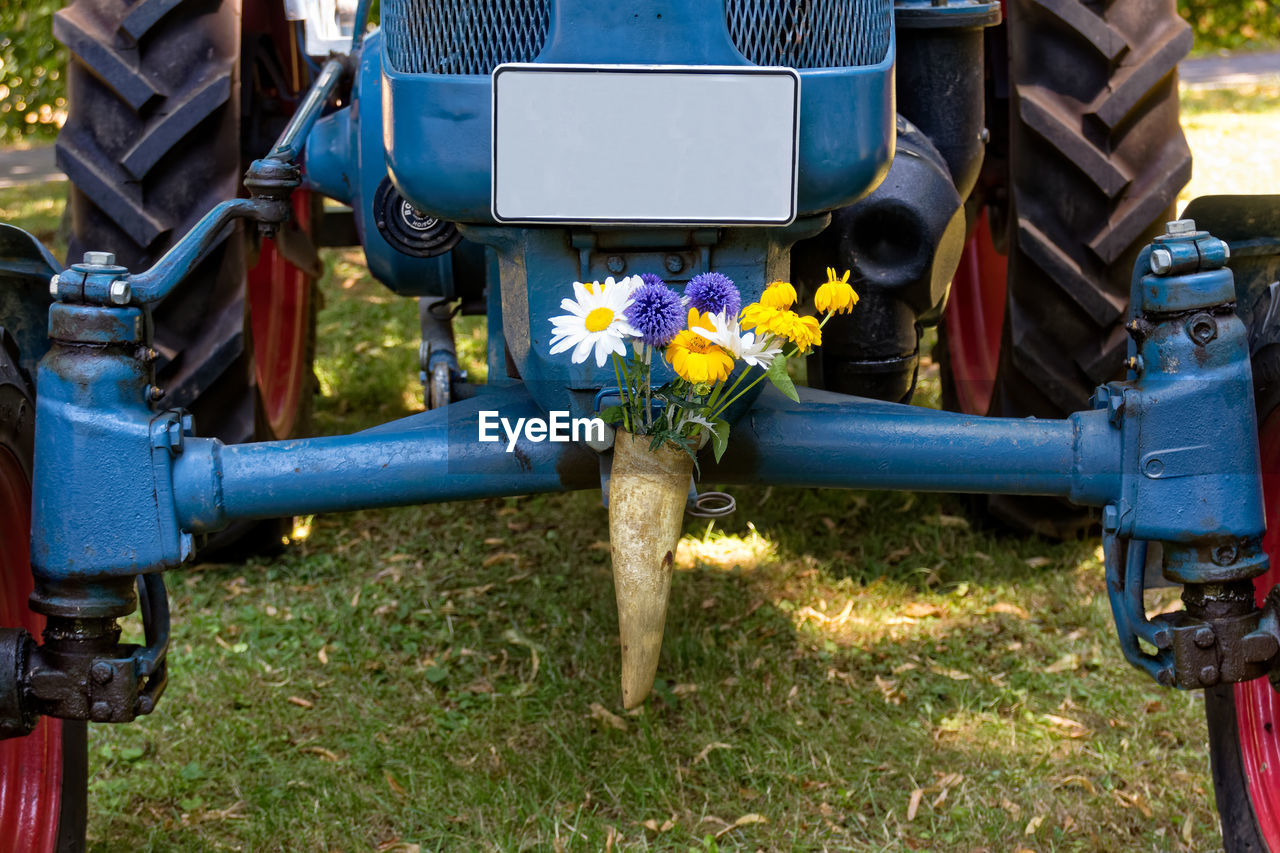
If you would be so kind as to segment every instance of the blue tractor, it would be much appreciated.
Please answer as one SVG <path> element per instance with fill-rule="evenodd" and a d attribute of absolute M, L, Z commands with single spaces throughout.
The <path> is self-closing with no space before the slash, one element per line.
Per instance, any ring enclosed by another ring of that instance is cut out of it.
<path fill-rule="evenodd" d="M 65 265 L 21 230 L 0 225 L 0 625 L 0 835 L 24 850 L 75 850 L 84 844 L 86 722 L 126 722 L 153 711 L 165 687 L 168 609 L 162 574 L 209 552 L 279 547 L 282 518 L 304 513 L 600 487 L 611 460 L 609 442 L 521 443 L 514 454 L 476 439 L 480 413 L 594 415 L 613 373 L 547 355 L 548 323 L 568 283 L 657 270 L 676 288 L 712 269 L 730 274 L 749 298 L 780 278 L 811 294 L 830 264 L 853 269 L 862 304 L 830 324 L 799 404 L 767 392 L 737 414 L 729 453 L 699 460 L 705 481 L 975 492 L 1003 522 L 1049 536 L 1101 535 L 1119 640 L 1129 660 L 1165 686 L 1204 690 L 1226 849 L 1280 851 L 1280 755 L 1271 732 L 1277 704 L 1268 676 L 1280 661 L 1280 599 L 1275 596 L 1280 321 L 1275 302 L 1280 210 L 1276 197 L 1199 199 L 1176 221 L 1172 205 L 1190 174 L 1190 153 L 1178 127 L 1176 65 L 1192 41 L 1171 0 L 631 0 L 381 0 L 379 27 L 367 31 L 368 0 L 185 4 L 162 0 L 75 0 L 58 15 L 54 34 L 68 47 L 70 116 L 58 142 L 58 162 L 71 180 L 72 249 Z M 376 279 L 420 304 L 428 411 L 354 435 L 308 438 L 319 245 L 360 245 Z M 489 383 L 467 384 L 455 356 L 450 318 L 459 311 L 487 316 Z M 937 326 L 947 413 L 911 407 L 924 329 Z M 1184 586 L 1184 611 L 1151 621 L 1141 607 L 1148 556 L 1158 553 L 1166 581 Z M 147 631 L 143 645 L 121 644 L 118 620 L 140 608 Z"/>

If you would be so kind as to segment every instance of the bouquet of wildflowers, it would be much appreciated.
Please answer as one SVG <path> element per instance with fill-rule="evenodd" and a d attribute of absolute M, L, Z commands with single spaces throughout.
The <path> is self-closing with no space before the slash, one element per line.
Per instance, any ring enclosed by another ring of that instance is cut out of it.
<path fill-rule="evenodd" d="M 833 314 L 850 311 L 859 298 L 848 282 L 849 271 L 840 276 L 828 267 L 828 280 L 818 288 L 813 301 L 823 319 L 795 313 L 796 291 L 790 283 L 779 281 L 769 284 L 757 302 L 743 306 L 739 290 L 731 279 L 715 271 L 694 276 L 681 296 L 653 273 L 589 283 L 573 282 L 574 298 L 562 300 L 561 307 L 568 313 L 552 318 L 551 355 L 572 350 L 571 361 L 581 364 L 594 354 L 597 366 L 603 367 L 611 358 L 622 402 L 601 412 L 601 418 L 632 434 L 651 437 L 651 451 L 668 442 L 692 457 L 706 440 L 711 440 L 718 461 L 727 446 L 730 427 L 724 416 L 729 407 L 766 378 L 792 399 L 799 400 L 786 368 L 789 358 L 806 353 L 821 343 L 821 329 Z M 675 380 L 653 387 L 653 368 L 657 359 L 666 359 L 676 374 Z"/>
<path fill-rule="evenodd" d="M 823 319 L 795 313 L 796 291 L 789 282 L 770 283 L 758 301 L 744 306 L 734 281 L 715 271 L 691 278 L 682 295 L 652 274 L 573 285 L 574 297 L 562 300 L 563 315 L 552 318 L 551 354 L 567 352 L 575 364 L 593 357 L 599 368 L 611 360 L 621 402 L 601 412 L 601 418 L 617 426 L 609 491 L 610 538 L 622 653 L 622 689 L 625 708 L 637 707 L 650 692 L 658 664 L 674 557 L 697 451 L 709 440 L 718 461 L 727 447 L 730 425 L 725 416 L 730 407 L 766 378 L 795 401 L 799 398 L 787 371 L 787 360 L 820 345 L 823 325 L 836 313 L 850 311 L 859 298 L 847 280 L 830 268 L 813 301 Z M 655 387 L 654 370 L 660 359 L 669 363 L 676 377 Z"/>

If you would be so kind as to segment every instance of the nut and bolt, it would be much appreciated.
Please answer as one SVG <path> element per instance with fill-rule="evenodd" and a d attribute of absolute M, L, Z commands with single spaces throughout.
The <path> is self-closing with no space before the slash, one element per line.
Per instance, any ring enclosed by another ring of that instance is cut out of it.
<path fill-rule="evenodd" d="M 1193 637 L 1194 642 L 1196 646 L 1202 649 L 1207 649 L 1213 646 L 1216 641 L 1216 637 L 1212 628 L 1206 625 L 1197 629 Z"/>
<path fill-rule="evenodd" d="M 612 273 L 616 274 L 620 274 L 626 270 L 626 261 L 621 255 L 611 255 L 607 258 L 606 265 L 607 269 Z"/>
<path fill-rule="evenodd" d="M 141 715 L 145 715 L 151 713 L 154 708 L 154 698 L 148 695 L 138 696 L 135 707 L 136 714 Z"/>
<path fill-rule="evenodd" d="M 1127 358 L 1125 362 L 1127 369 L 1136 372 L 1141 372 L 1143 368 L 1143 361 L 1141 356 L 1134 355 Z"/>
<path fill-rule="evenodd" d="M 684 266 L 684 261 L 682 257 L 676 254 L 668 254 L 665 258 L 664 263 L 667 270 L 672 273 L 677 273 L 683 270 Z"/>
<path fill-rule="evenodd" d="M 1241 641 L 1241 645 L 1245 659 L 1248 663 L 1262 663 L 1268 661 L 1275 656 L 1280 649 L 1275 638 L 1265 633 L 1254 633 L 1245 636 Z"/>
<path fill-rule="evenodd" d="M 1162 275 L 1169 273 L 1173 265 L 1173 261 L 1171 253 L 1167 249 L 1161 248 L 1157 248 L 1150 254 L 1150 268 L 1153 274 Z"/>
<path fill-rule="evenodd" d="M 1152 640 L 1158 649 L 1167 649 L 1172 647 L 1172 634 L 1168 628 L 1160 628 L 1152 635 Z"/>
<path fill-rule="evenodd" d="M 105 722 L 111 719 L 112 713 L 110 705 L 104 701 L 98 701 L 93 703 L 90 709 L 90 715 L 92 720 L 98 722 Z"/>
<path fill-rule="evenodd" d="M 113 667 L 105 661 L 98 661 L 93 664 L 90 673 L 94 682 L 100 685 L 106 685 L 113 679 L 114 673 Z"/>
<path fill-rule="evenodd" d="M 148 385 L 146 393 L 147 397 L 152 401 L 159 401 L 164 395 L 164 389 L 154 385 Z"/>
<path fill-rule="evenodd" d="M 1227 567 L 1236 561 L 1238 554 L 1236 546 L 1229 544 L 1216 546 L 1211 553 L 1211 559 L 1217 565 Z"/>
<path fill-rule="evenodd" d="M 1217 667 L 1213 665 L 1208 665 L 1201 668 L 1199 675 L 1199 680 L 1201 684 L 1207 687 L 1217 684 L 1219 680 L 1219 672 Z"/>
<path fill-rule="evenodd" d="M 1160 670 L 1156 675 L 1157 682 L 1163 686 L 1172 687 L 1176 682 L 1174 671 L 1167 667 Z"/>
<path fill-rule="evenodd" d="M 110 283 L 109 295 L 110 301 L 114 304 L 123 306 L 128 304 L 132 295 L 130 286 L 126 280 L 118 279 Z"/>
<path fill-rule="evenodd" d="M 115 255 L 109 252 L 95 251 L 86 251 L 83 256 L 83 263 L 87 265 L 100 266 L 114 266 L 116 261 Z"/>
<path fill-rule="evenodd" d="M 56 274 L 51 277 L 49 285 L 49 292 L 51 297 L 58 300 L 60 293 L 60 276 Z"/>
<path fill-rule="evenodd" d="M 1197 229 L 1195 221 L 1191 219 L 1181 219 L 1167 222 L 1165 228 L 1166 235 L 1175 236 L 1195 233 Z"/>

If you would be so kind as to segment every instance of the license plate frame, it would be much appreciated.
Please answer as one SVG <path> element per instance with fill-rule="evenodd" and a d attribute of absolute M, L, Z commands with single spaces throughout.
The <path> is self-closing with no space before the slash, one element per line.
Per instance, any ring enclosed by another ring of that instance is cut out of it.
<path fill-rule="evenodd" d="M 796 217 L 799 141 L 800 76 L 794 69 L 750 66 L 670 66 L 507 63 L 492 72 L 491 211 L 495 222 L 517 224 L 787 225 Z"/>

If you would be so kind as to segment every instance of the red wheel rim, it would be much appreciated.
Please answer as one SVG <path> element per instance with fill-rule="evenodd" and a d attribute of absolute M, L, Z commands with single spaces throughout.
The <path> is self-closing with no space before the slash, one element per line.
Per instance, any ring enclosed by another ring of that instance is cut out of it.
<path fill-rule="evenodd" d="M 1249 790 L 1249 795 L 1260 833 L 1269 850 L 1280 851 L 1280 745 L 1275 723 L 1280 719 L 1280 696 L 1265 677 L 1234 686 L 1241 755 Z M 1271 560 L 1270 570 L 1254 582 L 1260 604 L 1270 587 L 1280 582 L 1280 411 L 1275 411 L 1266 420 L 1260 430 L 1260 441 L 1264 495 L 1267 517 L 1267 531 L 1263 539 L 1263 546 Z"/>
<path fill-rule="evenodd" d="M 263 239 L 257 264 L 248 272 L 248 293 L 254 353 L 255 375 L 265 418 L 274 437 L 288 438 L 293 432 L 301 395 L 305 387 L 310 316 L 311 278 L 286 261 L 271 239 Z M 293 193 L 294 220 L 299 228 L 308 232 L 311 222 L 310 192 L 299 190 Z"/>
<path fill-rule="evenodd" d="M 42 717 L 33 733 L 23 738 L 0 741 L 0 839 L 9 839 L 16 849 L 36 851 L 54 851 L 57 838 L 61 804 L 62 770 L 61 721 Z M 31 611 L 27 604 L 33 585 L 29 562 L 30 512 L 31 492 L 25 469 L 8 449 L 0 446 L 0 626 L 25 628 L 38 637 L 43 628 L 43 618 Z"/>
<path fill-rule="evenodd" d="M 987 212 L 983 209 L 965 246 L 952 286 L 944 321 L 950 369 L 958 405 L 964 413 L 986 414 L 989 409 L 995 382 L 1006 299 L 1007 258 L 996 251 L 990 229 Z"/>

